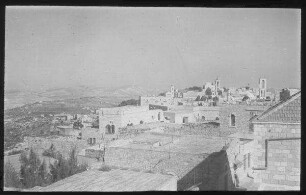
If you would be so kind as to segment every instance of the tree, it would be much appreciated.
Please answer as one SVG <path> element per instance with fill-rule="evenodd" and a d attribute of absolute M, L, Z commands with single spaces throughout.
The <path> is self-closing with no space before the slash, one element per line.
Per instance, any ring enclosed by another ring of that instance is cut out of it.
<path fill-rule="evenodd" d="M 282 89 L 282 91 L 280 93 L 280 101 L 286 101 L 290 96 L 290 91 L 287 89 Z"/>
<path fill-rule="evenodd" d="M 81 121 L 77 120 L 79 121 L 74 122 L 73 125 L 73 129 L 82 129 L 84 126 Z"/>
<path fill-rule="evenodd" d="M 32 148 L 31 147 L 30 153 L 28 158 L 24 151 L 20 157 L 21 166 L 20 173 L 21 178 L 21 182 L 25 188 L 31 188 L 40 184 L 40 182 L 38 178 L 39 168 L 41 164 L 41 162 L 39 158 Z"/>
<path fill-rule="evenodd" d="M 6 162 L 8 163 L 5 163 L 4 168 L 4 186 L 7 187 L 21 188 L 22 184 L 21 185 L 20 179 L 17 172 L 16 172 L 14 168 L 10 162 Z"/>
<path fill-rule="evenodd" d="M 167 93 L 163 92 L 158 95 L 159 96 L 166 96 L 166 94 Z"/>
<path fill-rule="evenodd" d="M 206 96 L 202 96 L 200 100 L 201 101 L 206 101 L 207 99 L 207 97 Z"/>
<path fill-rule="evenodd" d="M 76 151 L 76 147 L 74 147 L 70 153 L 68 161 L 69 165 L 69 170 L 68 174 L 71 175 L 75 174 L 77 171 L 78 166 L 77 162 Z"/>
<path fill-rule="evenodd" d="M 200 97 L 199 94 L 195 100 L 196 101 L 200 101 Z"/>
<path fill-rule="evenodd" d="M 53 165 L 51 164 L 49 165 L 50 169 L 50 180 L 53 182 L 55 182 L 70 176 L 87 170 L 88 166 L 89 165 L 85 164 L 78 165 L 76 154 L 76 148 L 74 147 L 70 152 L 68 160 L 63 157 L 60 153 L 57 154 L 56 159 L 57 160 Z"/>
<path fill-rule="evenodd" d="M 210 95 L 208 95 L 208 100 L 212 99 L 212 96 Z"/>
<path fill-rule="evenodd" d="M 45 186 L 49 184 L 50 184 L 49 178 L 48 177 L 48 173 L 46 167 L 46 163 L 44 159 L 40 166 L 38 170 L 38 178 L 39 186 Z"/>
<path fill-rule="evenodd" d="M 220 97 L 222 95 L 222 91 L 218 89 L 217 92 Z"/>
<path fill-rule="evenodd" d="M 212 90 L 208 87 L 205 92 L 205 95 L 210 96 L 212 95 Z"/>
<path fill-rule="evenodd" d="M 217 101 L 218 103 L 219 99 L 216 95 L 214 98 L 213 96 L 213 106 L 217 106 Z"/>
<path fill-rule="evenodd" d="M 140 103 L 140 101 L 135 99 L 128 99 L 130 100 L 123 101 L 118 105 L 119 107 L 129 105 L 139 105 Z"/>
<path fill-rule="evenodd" d="M 247 101 L 245 100 L 251 99 L 246 95 L 245 95 L 242 100 L 243 101 Z"/>
<path fill-rule="evenodd" d="M 186 88 L 187 91 L 197 91 L 202 92 L 202 87 L 193 86 L 193 87 Z"/>

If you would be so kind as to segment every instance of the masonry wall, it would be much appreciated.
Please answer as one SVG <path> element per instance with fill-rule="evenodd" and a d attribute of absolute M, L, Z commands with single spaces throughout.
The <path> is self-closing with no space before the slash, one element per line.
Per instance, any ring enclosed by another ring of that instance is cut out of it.
<path fill-rule="evenodd" d="M 163 111 L 158 109 L 154 110 L 145 109 L 139 108 L 134 109 L 136 110 L 120 111 L 117 114 L 113 113 L 108 113 L 100 114 L 99 117 L 99 127 L 101 132 L 107 132 L 106 126 L 109 125 L 114 125 L 115 127 L 115 134 L 117 134 L 119 128 L 125 127 L 129 124 L 131 124 L 136 125 L 142 123 L 140 122 L 147 123 L 159 121 L 164 121 L 164 118 Z"/>
<path fill-rule="evenodd" d="M 206 120 L 217 120 L 215 119 L 220 117 L 219 112 L 219 110 L 195 110 L 194 113 L 195 117 L 199 120 L 201 120 L 204 115 L 205 119 Z"/>
<path fill-rule="evenodd" d="M 248 105 L 241 105 L 235 104 L 237 105 L 230 105 L 224 104 L 220 106 L 220 127 L 222 131 L 231 131 L 244 132 L 248 132 L 249 130 L 249 126 L 250 112 L 246 110 L 247 106 Z M 230 124 L 230 115 L 233 114 L 235 115 L 235 127 L 231 127 Z"/>
<path fill-rule="evenodd" d="M 98 129 L 89 128 L 86 128 L 82 129 L 82 140 L 86 140 L 84 141 L 88 142 L 88 139 L 93 138 L 97 139 L 96 140 L 96 142 L 98 142 L 102 140 L 102 132 Z"/>
<path fill-rule="evenodd" d="M 86 141 L 82 140 L 78 140 L 74 138 L 66 137 L 51 138 L 31 137 L 24 137 L 24 141 L 28 146 L 29 148 L 33 148 L 35 152 L 41 153 L 45 150 L 50 148 L 50 147 L 52 143 L 55 147 L 57 151 L 58 151 L 65 156 L 68 157 L 68 156 L 70 152 L 73 147 L 76 147 L 78 153 L 81 149 L 83 149 L 89 146 L 88 145 Z"/>
<path fill-rule="evenodd" d="M 255 171 L 256 173 L 255 181 L 264 183 L 269 184 L 281 185 L 286 186 L 295 187 L 299 188 L 300 184 L 300 175 L 301 143 L 300 139 L 293 139 L 296 138 L 301 138 L 301 128 L 300 124 L 258 124 L 254 123 L 254 135 L 256 136 L 255 143 L 255 148 L 253 164 L 254 167 L 265 167 L 267 161 L 267 167 L 263 170 L 259 170 Z M 265 141 L 268 139 L 284 139 L 282 140 L 275 140 Z"/>
<path fill-rule="evenodd" d="M 195 119 L 194 113 L 175 113 L 175 123 L 179 124 L 183 124 L 183 118 L 186 117 L 188 118 L 188 123 L 195 123 L 196 121 L 196 117 Z"/>
<path fill-rule="evenodd" d="M 106 133 L 107 131 L 106 125 L 107 126 L 109 124 L 113 124 L 115 127 L 115 133 L 118 132 L 118 128 L 122 127 L 122 117 L 120 113 L 116 114 L 112 114 L 104 115 L 99 114 L 99 128 L 101 132 Z"/>

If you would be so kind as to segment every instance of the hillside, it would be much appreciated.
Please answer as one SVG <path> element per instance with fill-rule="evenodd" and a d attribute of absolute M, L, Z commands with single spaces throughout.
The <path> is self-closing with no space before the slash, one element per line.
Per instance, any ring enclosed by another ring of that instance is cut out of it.
<path fill-rule="evenodd" d="M 44 101 L 52 101 L 59 100 L 74 99 L 91 97 L 100 98 L 102 97 L 106 99 L 112 99 L 113 97 L 121 99 L 137 98 L 141 95 L 153 94 L 157 94 L 159 91 L 152 90 L 137 86 L 125 86 L 112 89 L 109 89 L 101 87 L 97 87 L 77 86 L 79 87 L 67 88 L 55 88 L 44 90 L 37 91 L 15 90 L 5 90 L 5 97 L 4 106 L 5 110 L 37 102 Z"/>
<path fill-rule="evenodd" d="M 137 98 L 141 95 L 146 94 L 150 94 L 153 92 L 139 87 L 131 86 L 127 86 L 115 89 L 91 88 L 82 86 L 75 88 L 64 88 L 50 89 L 38 92 L 10 91 L 6 91 L 5 98 L 6 97 L 4 115 L 4 148 L 7 149 L 13 148 L 15 144 L 21 142 L 24 136 L 48 136 L 52 127 L 51 121 L 54 114 L 66 113 L 71 114 L 88 114 L 93 113 L 98 109 L 102 107 L 113 107 L 128 99 Z M 8 98 L 11 98 L 16 104 L 12 105 L 8 105 Z"/>

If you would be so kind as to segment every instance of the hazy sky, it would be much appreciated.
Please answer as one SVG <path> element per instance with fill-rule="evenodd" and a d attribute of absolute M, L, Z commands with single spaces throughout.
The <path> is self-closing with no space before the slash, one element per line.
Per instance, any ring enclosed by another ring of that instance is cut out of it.
<path fill-rule="evenodd" d="M 248 84 L 253 87 L 257 87 L 259 77 L 267 78 L 268 87 L 282 88 L 287 87 L 300 87 L 300 39 L 301 27 L 300 10 L 294 9 L 246 9 L 186 8 L 145 8 L 91 7 L 7 7 L 6 12 L 5 45 L 5 88 L 10 89 L 44 89 L 52 87 L 67 87 L 81 85 L 108 87 L 115 87 L 134 84 L 146 87 L 165 88 L 172 84 L 179 88 L 196 85 L 201 86 L 208 81 L 212 81 L 218 76 L 221 81 L 221 86 L 244 86 Z"/>

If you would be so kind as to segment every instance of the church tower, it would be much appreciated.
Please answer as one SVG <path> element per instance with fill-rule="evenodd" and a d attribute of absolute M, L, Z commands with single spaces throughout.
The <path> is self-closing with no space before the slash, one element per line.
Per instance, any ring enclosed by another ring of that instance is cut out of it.
<path fill-rule="evenodd" d="M 174 90 L 175 92 L 174 87 L 175 86 L 171 85 L 171 89 L 170 90 L 172 99 L 173 97 L 174 99 Z"/>
<path fill-rule="evenodd" d="M 264 78 L 260 78 L 259 81 L 259 98 L 261 99 L 265 99 L 266 97 L 267 82 L 268 81 Z"/>
<path fill-rule="evenodd" d="M 220 81 L 217 76 L 217 79 L 215 81 L 215 94 L 218 95 L 218 91 L 220 88 Z"/>

